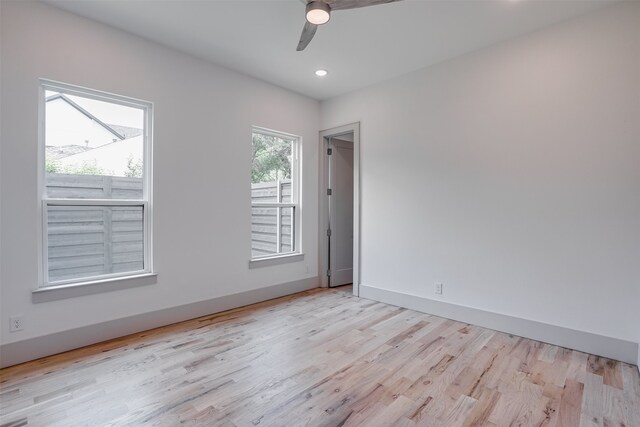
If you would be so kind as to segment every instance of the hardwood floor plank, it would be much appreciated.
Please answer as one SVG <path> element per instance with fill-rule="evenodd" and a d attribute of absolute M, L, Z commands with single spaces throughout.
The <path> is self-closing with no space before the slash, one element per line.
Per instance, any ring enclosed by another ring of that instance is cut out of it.
<path fill-rule="evenodd" d="M 617 361 L 611 360 L 607 360 L 604 365 L 604 371 L 603 380 L 605 385 L 617 388 L 622 390 L 623 388 L 622 378 L 620 370 L 620 365 Z"/>
<path fill-rule="evenodd" d="M 357 298 L 340 289 L 317 289 L 144 332 L 0 370 L 0 426 L 266 426 L 490 426 L 640 426 L 640 379 L 636 368 L 628 364 L 373 301 Z"/>
<path fill-rule="evenodd" d="M 591 373 L 587 373 L 584 384 L 584 389 L 581 412 L 580 426 L 603 426 L 603 377 Z"/>
<path fill-rule="evenodd" d="M 558 426 L 566 427 L 579 425 L 580 421 L 584 384 L 571 380 L 567 380 L 562 398 L 560 402 Z"/>
<path fill-rule="evenodd" d="M 478 395 L 476 403 L 472 410 L 466 418 L 463 424 L 464 427 L 469 427 L 482 426 L 489 423 L 489 418 L 501 396 L 501 394 L 495 390 L 486 388 L 481 388 Z"/>

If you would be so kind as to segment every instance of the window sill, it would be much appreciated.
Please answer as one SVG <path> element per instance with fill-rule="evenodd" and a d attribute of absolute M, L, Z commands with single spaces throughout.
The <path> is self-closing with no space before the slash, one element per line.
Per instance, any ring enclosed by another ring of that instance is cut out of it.
<path fill-rule="evenodd" d="M 144 273 L 135 275 L 113 278 L 47 287 L 38 289 L 32 292 L 32 303 L 40 303 L 89 295 L 113 291 L 157 283 L 157 273 Z"/>
<path fill-rule="evenodd" d="M 281 255 L 275 256 L 262 258 L 249 260 L 249 269 L 259 268 L 264 267 L 289 263 L 303 261 L 304 259 L 304 253 L 295 253 L 291 254 Z"/>

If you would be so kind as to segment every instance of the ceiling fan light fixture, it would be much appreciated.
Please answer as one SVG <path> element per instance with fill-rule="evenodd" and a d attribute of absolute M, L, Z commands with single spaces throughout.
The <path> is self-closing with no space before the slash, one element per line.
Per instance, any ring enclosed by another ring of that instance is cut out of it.
<path fill-rule="evenodd" d="M 328 71 L 324 69 L 319 69 L 315 71 L 315 75 L 319 77 L 323 77 L 327 75 L 328 73 Z"/>
<path fill-rule="evenodd" d="M 330 7 L 326 2 L 315 0 L 317 1 L 312 1 L 307 4 L 305 16 L 307 21 L 312 24 L 319 25 L 325 24 L 329 21 L 330 17 Z"/>

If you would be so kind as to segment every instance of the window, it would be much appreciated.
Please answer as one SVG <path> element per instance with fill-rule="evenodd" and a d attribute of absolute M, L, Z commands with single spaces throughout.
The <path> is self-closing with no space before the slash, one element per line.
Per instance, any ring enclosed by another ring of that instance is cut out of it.
<path fill-rule="evenodd" d="M 137 275 L 151 272 L 150 222 L 151 178 L 151 104 L 124 97 L 47 81 L 41 81 L 41 147 L 43 160 L 40 173 L 42 190 L 43 234 L 43 269 L 42 288 Z"/>
<path fill-rule="evenodd" d="M 252 215 L 251 234 L 251 259 L 257 259 L 288 254 L 298 253 L 300 245 L 299 238 L 300 211 L 299 198 L 299 162 L 300 138 L 295 136 L 259 128 L 253 128 L 252 141 L 251 198 Z"/>

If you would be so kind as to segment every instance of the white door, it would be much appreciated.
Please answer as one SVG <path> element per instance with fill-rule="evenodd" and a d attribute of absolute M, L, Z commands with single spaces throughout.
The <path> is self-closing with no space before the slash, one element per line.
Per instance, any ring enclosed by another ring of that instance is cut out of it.
<path fill-rule="evenodd" d="M 353 143 L 331 138 L 328 145 L 332 152 L 329 156 L 329 187 L 331 191 L 329 198 L 329 224 L 331 232 L 329 238 L 329 268 L 330 272 L 329 283 L 331 287 L 353 283 L 353 154 Z"/>

